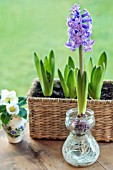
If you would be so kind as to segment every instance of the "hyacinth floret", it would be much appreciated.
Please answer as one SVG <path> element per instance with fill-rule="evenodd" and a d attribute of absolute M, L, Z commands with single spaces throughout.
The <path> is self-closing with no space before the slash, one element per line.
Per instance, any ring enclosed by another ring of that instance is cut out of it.
<path fill-rule="evenodd" d="M 80 10 L 80 6 L 77 4 L 73 4 L 75 5 L 71 8 L 71 12 L 70 14 L 67 18 L 68 32 L 68 37 L 69 37 L 67 42 L 66 45 L 65 43 L 66 47 L 70 48 L 71 51 L 74 51 L 82 45 L 83 49 L 85 52 L 93 50 L 92 49 L 92 47 L 94 43 L 94 40 L 91 40 L 92 30 L 92 19 L 89 12 L 85 9 L 84 10 Z"/>

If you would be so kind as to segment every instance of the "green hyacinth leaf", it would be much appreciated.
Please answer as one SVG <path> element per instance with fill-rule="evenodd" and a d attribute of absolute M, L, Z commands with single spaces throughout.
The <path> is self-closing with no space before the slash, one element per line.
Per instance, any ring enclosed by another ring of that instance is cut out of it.
<path fill-rule="evenodd" d="M 49 63 L 51 71 L 51 72 L 54 76 L 55 68 L 55 59 L 53 50 L 51 50 L 49 54 L 49 58 L 48 56 L 49 60 Z"/>
<path fill-rule="evenodd" d="M 49 64 L 51 69 L 51 73 L 54 78 L 55 68 L 55 59 L 53 50 L 51 50 L 49 54 Z"/>
<path fill-rule="evenodd" d="M 92 80 L 92 84 L 95 86 L 99 83 L 97 82 L 101 82 L 103 73 L 102 66 L 98 66 L 95 70 L 93 74 Z"/>
<path fill-rule="evenodd" d="M 51 93 L 52 93 L 53 89 L 54 81 L 55 67 L 55 59 L 53 50 L 51 50 L 49 54 L 49 63 L 51 71 L 51 76 L 49 84 Z"/>
<path fill-rule="evenodd" d="M 101 92 L 103 81 L 103 71 L 102 66 L 98 66 L 94 73 L 93 81 L 92 82 L 95 89 L 95 99 L 100 99 Z"/>
<path fill-rule="evenodd" d="M 42 76 L 43 84 L 42 88 L 44 96 L 50 96 L 51 94 L 49 92 L 49 87 L 47 75 L 46 71 L 44 67 L 44 65 L 41 59 L 40 61 L 40 65 Z"/>
<path fill-rule="evenodd" d="M 95 98 L 95 90 L 93 88 L 91 83 L 89 83 L 88 88 L 88 92 L 91 98 L 92 97 L 94 100 Z"/>
<path fill-rule="evenodd" d="M 49 58 L 48 60 L 47 55 L 44 59 L 44 67 L 47 72 L 51 75 L 51 70 L 49 62 Z"/>
<path fill-rule="evenodd" d="M 80 70 L 78 70 L 77 79 L 77 92 L 78 106 L 78 111 L 80 115 L 82 112 L 82 107 L 83 105 L 82 106 L 83 102 L 82 104 L 83 100 L 82 95 L 82 90 L 81 92 L 82 88 L 82 78 L 80 72 Z"/>
<path fill-rule="evenodd" d="M 54 51 L 52 49 L 49 54 L 49 62 L 51 66 L 51 61 L 56 58 L 54 56 Z"/>
<path fill-rule="evenodd" d="M 35 52 L 34 53 L 34 60 L 36 68 L 38 75 L 41 85 L 42 87 L 42 79 L 40 67 L 40 63 L 39 58 Z"/>
<path fill-rule="evenodd" d="M 68 61 L 68 65 L 69 67 L 74 69 L 75 67 L 74 62 L 71 56 L 69 56 Z"/>
<path fill-rule="evenodd" d="M 88 63 L 88 77 L 89 83 L 91 80 L 91 75 L 93 68 L 93 62 L 91 56 Z"/>
<path fill-rule="evenodd" d="M 68 75 L 70 70 L 69 66 L 66 64 L 64 71 L 64 77 L 66 83 L 67 81 Z"/>
<path fill-rule="evenodd" d="M 99 67 L 95 68 L 92 74 L 94 74 L 92 76 L 92 80 L 89 84 L 89 88 L 88 86 L 89 91 L 89 95 L 94 99 L 100 99 L 101 92 L 103 81 L 103 70 L 102 66 L 97 66 Z"/>
<path fill-rule="evenodd" d="M 74 69 L 75 75 L 75 86 L 77 86 L 77 80 L 78 68 L 76 68 Z"/>
<path fill-rule="evenodd" d="M 81 75 L 80 70 L 78 70 L 77 79 L 77 91 L 78 105 L 78 110 L 80 115 L 81 113 L 84 114 L 86 110 L 87 101 L 88 89 L 88 84 L 87 75 L 85 71 L 84 70 L 83 75 Z"/>
<path fill-rule="evenodd" d="M 83 115 L 86 111 L 87 102 L 88 90 L 88 82 L 87 73 L 84 71 L 82 78 L 82 87 L 83 101 Z"/>
<path fill-rule="evenodd" d="M 72 68 L 69 72 L 68 78 L 67 81 L 67 85 L 69 90 L 69 94 L 70 98 L 76 98 L 76 93 L 75 80 L 75 73 L 73 69 Z"/>
<path fill-rule="evenodd" d="M 91 82 L 92 82 L 95 70 L 96 70 L 96 66 L 94 66 L 91 73 Z"/>
<path fill-rule="evenodd" d="M 46 75 L 48 84 L 49 90 L 51 90 L 52 82 L 52 71 L 50 65 L 49 58 L 48 60 L 47 55 L 44 59 L 44 68 L 46 72 Z M 43 76 L 43 75 L 42 74 L 42 76 Z"/>
<path fill-rule="evenodd" d="M 104 70 L 106 69 L 107 65 L 107 56 L 105 52 L 103 52 L 99 58 L 98 62 L 98 66 L 100 66 L 101 65 Z"/>
<path fill-rule="evenodd" d="M 58 74 L 62 88 L 65 96 L 67 99 L 69 96 L 69 91 L 65 81 L 60 70 L 58 68 Z"/>

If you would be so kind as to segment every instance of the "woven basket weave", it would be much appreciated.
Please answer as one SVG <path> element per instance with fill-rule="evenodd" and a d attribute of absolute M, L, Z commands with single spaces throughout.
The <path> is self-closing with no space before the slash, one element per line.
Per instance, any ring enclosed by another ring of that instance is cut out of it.
<path fill-rule="evenodd" d="M 41 138 L 52 139 L 60 139 L 62 140 L 66 138 L 69 132 L 67 130 L 65 126 L 65 121 L 66 111 L 72 108 L 76 108 L 77 106 L 77 100 L 75 99 L 65 99 L 47 98 L 33 97 L 34 92 L 38 82 L 39 82 L 38 79 L 35 79 L 32 84 L 31 88 L 28 94 L 28 106 L 30 114 L 29 117 L 30 131 L 30 135 L 32 138 L 43 139 Z M 104 141 L 106 142 L 113 141 L 113 100 L 88 100 L 87 104 L 87 108 L 89 108 L 94 111 L 95 114 L 96 124 L 92 132 L 97 141 Z M 113 81 L 107 81 L 104 83 L 113 83 Z"/>

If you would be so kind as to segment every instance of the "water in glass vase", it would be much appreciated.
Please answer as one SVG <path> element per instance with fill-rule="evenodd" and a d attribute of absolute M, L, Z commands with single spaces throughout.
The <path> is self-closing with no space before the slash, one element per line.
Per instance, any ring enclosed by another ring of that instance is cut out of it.
<path fill-rule="evenodd" d="M 63 156 L 66 161 L 70 164 L 74 166 L 81 167 L 88 166 L 94 163 L 98 159 L 99 153 L 99 148 L 98 144 L 94 138 L 91 133 L 91 131 L 95 124 L 95 120 L 93 111 L 87 109 L 86 114 L 77 115 L 78 111 L 77 109 L 72 109 L 66 112 L 66 119 L 65 123 L 67 128 L 70 132 L 70 133 L 65 142 L 62 149 Z"/>

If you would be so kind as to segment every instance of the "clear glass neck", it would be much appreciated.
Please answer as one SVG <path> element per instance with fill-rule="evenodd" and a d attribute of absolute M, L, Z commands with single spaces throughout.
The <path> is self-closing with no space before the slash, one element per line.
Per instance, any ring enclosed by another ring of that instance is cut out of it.
<path fill-rule="evenodd" d="M 75 108 L 68 110 L 66 113 L 66 117 L 65 124 L 68 130 L 73 134 L 78 134 L 82 135 L 90 131 L 92 131 L 90 130 L 94 127 L 95 123 L 94 112 L 92 110 L 88 109 L 87 109 L 85 114 L 79 115 L 78 113 L 78 109 L 76 108 Z"/>

